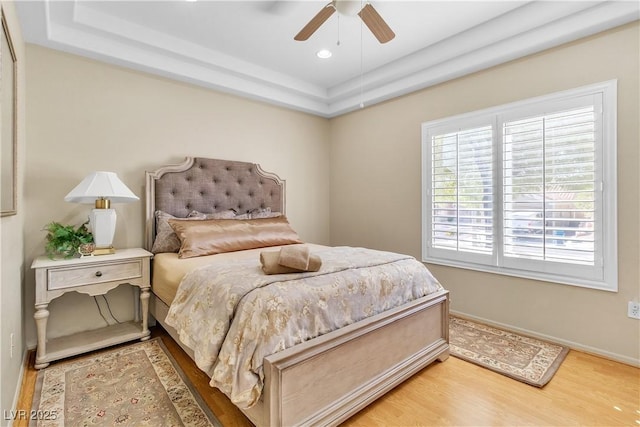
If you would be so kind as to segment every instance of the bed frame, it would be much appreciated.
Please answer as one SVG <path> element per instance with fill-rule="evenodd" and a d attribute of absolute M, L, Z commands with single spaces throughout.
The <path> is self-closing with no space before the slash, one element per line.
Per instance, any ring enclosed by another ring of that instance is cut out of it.
<path fill-rule="evenodd" d="M 448 291 L 442 291 L 424 297 L 402 306 L 363 320 L 264 358 L 264 386 L 261 400 L 249 410 L 241 410 L 256 426 L 335 425 L 345 420 L 435 360 L 445 361 L 449 355 L 448 318 L 449 306 Z M 167 166 L 146 174 L 146 246 L 150 251 L 155 234 L 155 210 L 162 210 L 178 217 L 184 217 L 192 210 L 207 212 L 233 209 L 240 213 L 259 208 L 268 208 L 285 213 L 285 182 L 274 174 L 265 172 L 255 163 L 188 157 L 183 164 Z M 193 359 L 193 352 L 179 341 L 176 331 L 164 323 L 169 307 L 152 294 L 150 308 L 151 314 Z"/>

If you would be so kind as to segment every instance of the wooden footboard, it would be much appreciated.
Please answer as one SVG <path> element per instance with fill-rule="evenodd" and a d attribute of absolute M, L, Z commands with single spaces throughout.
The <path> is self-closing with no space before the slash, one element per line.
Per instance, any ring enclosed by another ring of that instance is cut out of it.
<path fill-rule="evenodd" d="M 436 359 L 443 361 L 449 356 L 448 331 L 448 291 L 442 291 L 412 302 L 406 305 L 380 314 L 269 356 L 264 359 L 265 383 L 262 398 L 253 408 L 243 411 L 252 422 L 259 426 L 334 425 L 340 423 Z M 174 329 L 164 324 L 168 307 L 155 297 L 150 311 L 175 340 L 192 356 L 192 352 L 179 341 Z"/>
<path fill-rule="evenodd" d="M 265 404 L 269 409 L 263 425 L 334 425 L 346 419 L 436 359 L 445 360 L 448 356 L 448 292 L 442 292 L 437 295 L 421 299 L 397 309 L 379 315 L 265 358 Z"/>

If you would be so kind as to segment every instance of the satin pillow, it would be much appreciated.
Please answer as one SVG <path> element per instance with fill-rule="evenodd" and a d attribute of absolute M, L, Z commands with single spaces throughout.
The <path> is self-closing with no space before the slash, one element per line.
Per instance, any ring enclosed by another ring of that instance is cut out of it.
<path fill-rule="evenodd" d="M 192 221 L 176 219 L 170 219 L 169 223 L 181 242 L 179 253 L 179 258 L 187 258 L 257 248 L 302 243 L 298 235 L 291 227 L 285 216 L 271 218 L 242 220 L 234 219 L 221 219 Z"/>
<path fill-rule="evenodd" d="M 181 219 L 161 210 L 155 211 L 156 221 L 156 234 L 151 252 L 155 254 L 164 252 L 175 253 L 179 251 L 181 243 L 174 231 L 168 223 L 169 219 Z M 201 213 L 196 211 L 192 211 L 185 220 L 221 219 L 234 218 L 236 214 L 231 210 L 207 214 Z"/>

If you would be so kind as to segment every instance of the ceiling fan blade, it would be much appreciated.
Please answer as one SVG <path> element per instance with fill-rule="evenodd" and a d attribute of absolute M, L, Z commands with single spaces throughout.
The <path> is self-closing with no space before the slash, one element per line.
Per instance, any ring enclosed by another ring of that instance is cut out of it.
<path fill-rule="evenodd" d="M 377 38 L 379 42 L 383 44 L 388 42 L 394 38 L 395 34 L 371 4 L 367 3 L 358 14 L 362 20 L 373 34 Z"/>
<path fill-rule="evenodd" d="M 336 10 L 332 3 L 329 3 L 312 18 L 307 24 L 294 38 L 294 40 L 299 41 L 305 41 L 333 14 Z"/>

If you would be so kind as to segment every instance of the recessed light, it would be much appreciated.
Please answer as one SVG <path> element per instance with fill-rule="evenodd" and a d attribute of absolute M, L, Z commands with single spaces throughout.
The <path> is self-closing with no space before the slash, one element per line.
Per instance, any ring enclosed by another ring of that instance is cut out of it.
<path fill-rule="evenodd" d="M 326 49 L 319 50 L 316 54 L 318 58 L 325 59 L 329 58 L 332 56 L 332 52 Z"/>

